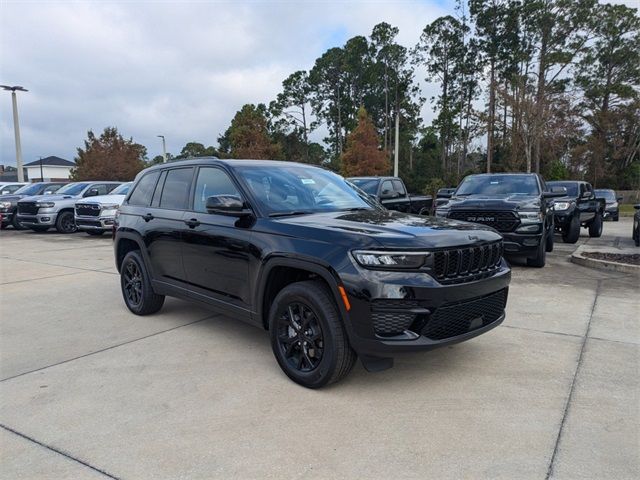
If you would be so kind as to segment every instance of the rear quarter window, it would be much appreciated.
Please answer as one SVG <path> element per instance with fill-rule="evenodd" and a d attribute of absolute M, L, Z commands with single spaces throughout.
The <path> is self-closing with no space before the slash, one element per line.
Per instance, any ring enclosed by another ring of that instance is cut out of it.
<path fill-rule="evenodd" d="M 161 172 L 156 171 L 144 175 L 136 185 L 127 202 L 129 205 L 140 206 L 147 206 L 151 203 L 151 199 L 155 186 Z"/>

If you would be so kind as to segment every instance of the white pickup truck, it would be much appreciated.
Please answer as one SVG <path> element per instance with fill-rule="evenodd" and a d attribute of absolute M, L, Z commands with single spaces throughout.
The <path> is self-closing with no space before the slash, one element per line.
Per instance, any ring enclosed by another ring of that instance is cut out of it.
<path fill-rule="evenodd" d="M 124 200 L 131 186 L 132 182 L 128 182 L 119 186 L 107 195 L 98 196 L 80 200 L 75 203 L 75 222 L 78 229 L 84 231 L 90 235 L 99 236 L 107 231 L 111 230 L 114 224 L 115 216 L 117 210 Z"/>

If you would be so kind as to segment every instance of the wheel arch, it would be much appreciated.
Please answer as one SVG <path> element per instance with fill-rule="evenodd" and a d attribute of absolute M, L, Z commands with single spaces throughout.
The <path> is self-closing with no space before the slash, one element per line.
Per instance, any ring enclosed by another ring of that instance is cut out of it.
<path fill-rule="evenodd" d="M 138 250 L 141 254 L 149 271 L 149 265 L 147 256 L 143 241 L 135 235 L 126 233 L 120 233 L 116 236 L 114 248 L 117 272 L 119 272 L 123 261 L 126 255 L 131 251 Z"/>
<path fill-rule="evenodd" d="M 268 331 L 268 318 L 270 307 L 278 292 L 291 283 L 316 278 L 322 280 L 329 290 L 337 306 L 346 329 L 350 334 L 350 326 L 345 320 L 348 314 L 346 307 L 338 289 L 342 284 L 337 272 L 328 264 L 319 263 L 315 260 L 277 256 L 269 259 L 264 263 L 257 281 L 257 291 L 255 295 L 256 315 L 256 323 L 261 323 L 264 329 Z"/>

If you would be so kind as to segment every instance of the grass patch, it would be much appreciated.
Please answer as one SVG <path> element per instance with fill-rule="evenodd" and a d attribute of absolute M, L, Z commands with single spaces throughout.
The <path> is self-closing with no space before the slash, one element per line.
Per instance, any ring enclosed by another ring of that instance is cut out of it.
<path fill-rule="evenodd" d="M 633 216 L 635 212 L 634 206 L 629 204 L 622 204 L 619 206 L 620 216 Z"/>

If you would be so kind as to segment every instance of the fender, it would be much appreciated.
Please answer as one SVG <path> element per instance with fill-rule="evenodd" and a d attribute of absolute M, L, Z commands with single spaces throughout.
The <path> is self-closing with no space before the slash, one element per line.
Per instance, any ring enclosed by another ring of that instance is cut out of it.
<path fill-rule="evenodd" d="M 314 257 L 308 257 L 301 255 L 288 255 L 276 253 L 268 255 L 263 262 L 257 278 L 256 286 L 258 287 L 254 297 L 255 313 L 256 317 L 254 321 L 262 323 L 264 314 L 263 307 L 264 293 L 266 289 L 266 283 L 270 273 L 273 268 L 282 266 L 296 268 L 309 271 L 321 277 L 329 286 L 332 294 L 340 313 L 345 328 L 349 337 L 352 337 L 352 330 L 350 322 L 348 320 L 348 313 L 339 292 L 338 287 L 342 285 L 341 279 L 331 265 Z"/>
<path fill-rule="evenodd" d="M 118 258 L 117 253 L 120 240 L 125 239 L 134 241 L 138 246 L 145 263 L 146 268 L 150 273 L 153 280 L 154 277 L 146 246 L 144 242 L 138 233 L 130 230 L 121 229 L 116 231 L 116 235 L 114 241 L 114 251 L 116 260 L 116 266 L 119 273 L 120 271 L 120 266 L 117 262 L 118 262 Z"/>

